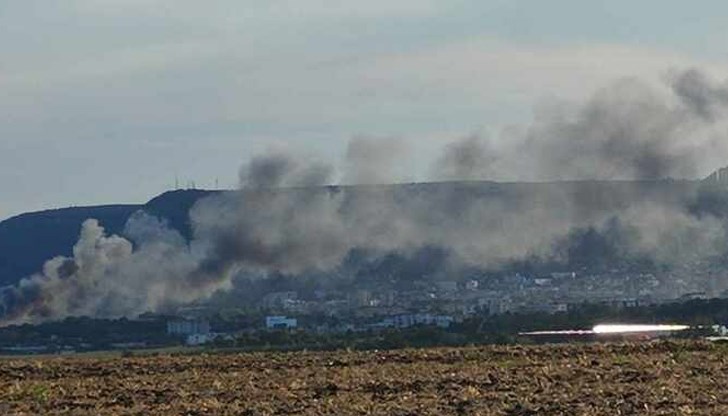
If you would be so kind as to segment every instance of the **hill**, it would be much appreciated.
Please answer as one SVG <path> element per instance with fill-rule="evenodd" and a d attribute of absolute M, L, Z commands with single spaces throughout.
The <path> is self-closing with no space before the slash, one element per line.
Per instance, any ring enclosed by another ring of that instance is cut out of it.
<path fill-rule="evenodd" d="M 215 191 L 187 190 L 165 192 L 142 205 L 129 204 L 63 208 L 22 214 L 0 222 L 0 286 L 13 284 L 23 278 L 41 270 L 44 262 L 56 256 L 68 256 L 72 254 L 73 246 L 78 239 L 79 231 L 84 220 L 91 218 L 97 219 L 109 233 L 123 235 L 125 224 L 130 215 L 141 209 L 149 213 L 166 219 L 170 225 L 189 238 L 190 230 L 187 215 L 190 207 L 200 198 Z"/>
<path fill-rule="evenodd" d="M 77 240 L 82 222 L 89 218 L 98 218 L 111 233 L 121 233 L 128 217 L 142 206 L 139 205 L 109 205 L 90 207 L 74 207 L 22 214 L 0 222 L 0 285 L 13 284 L 23 277 L 39 271 L 46 260 L 59 255 L 69 256 Z"/>

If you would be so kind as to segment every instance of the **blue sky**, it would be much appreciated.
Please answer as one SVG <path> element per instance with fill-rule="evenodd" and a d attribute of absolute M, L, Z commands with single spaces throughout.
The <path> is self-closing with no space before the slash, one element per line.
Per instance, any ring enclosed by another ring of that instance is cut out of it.
<path fill-rule="evenodd" d="M 284 147 L 335 163 L 340 162 L 352 137 L 400 138 L 410 143 L 411 155 L 402 164 L 397 180 L 428 180 L 426 167 L 445 143 L 473 133 L 492 134 L 509 125 L 529 124 L 535 107 L 555 99 L 576 103 L 616 78 L 635 76 L 656 83 L 670 70 L 697 67 L 724 81 L 728 76 L 728 3 L 717 1 L 630 1 L 398 0 L 357 2 L 314 0 L 281 1 L 99 0 L 5 0 L 0 5 L 0 219 L 22 212 L 61 206 L 144 201 L 172 186 L 176 175 L 182 182 L 195 181 L 199 187 L 235 186 L 238 166 L 252 155 L 273 147 Z"/>

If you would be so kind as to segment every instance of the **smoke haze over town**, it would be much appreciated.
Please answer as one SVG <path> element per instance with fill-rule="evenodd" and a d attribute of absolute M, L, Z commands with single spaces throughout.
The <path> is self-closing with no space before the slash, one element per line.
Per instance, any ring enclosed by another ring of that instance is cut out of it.
<path fill-rule="evenodd" d="M 205 299 L 232 286 L 235 275 L 254 275 L 330 273 L 341 268 L 353 252 L 374 260 L 395 253 L 406 258 L 433 247 L 446 256 L 443 274 L 473 267 L 490 271 L 525 260 L 571 264 L 568 251 L 579 234 L 591 229 L 617 258 L 642 258 L 668 268 L 692 261 L 720 261 L 727 253 L 725 219 L 719 213 L 705 212 L 699 203 L 703 191 L 694 185 L 696 175 L 728 158 L 725 116 L 728 105 L 728 89 L 724 81 L 711 79 L 697 69 L 672 72 L 660 90 L 634 79 L 621 80 L 599 89 L 580 106 L 542 115 L 528 125 L 511 130 L 505 137 L 490 140 L 473 134 L 446 145 L 431 168 L 434 177 L 450 183 L 390 186 L 392 173 L 413 150 L 402 140 L 358 137 L 349 142 L 344 162 L 333 167 L 309 155 L 294 154 L 285 148 L 274 148 L 245 162 L 239 170 L 239 190 L 219 193 L 200 199 L 188 212 L 192 235 L 189 241 L 159 218 L 141 211 L 128 218 L 123 237 L 107 234 L 98 220 L 85 220 L 72 256 L 50 259 L 39 273 L 3 290 L 2 307 L 11 323 L 82 315 L 108 317 L 130 316 Z M 476 181 L 503 178 L 528 182 L 551 182 L 550 186 L 524 183 L 498 191 L 499 183 Z M 335 186 L 335 172 L 347 186 Z M 598 189 L 612 183 L 616 190 L 606 191 Z"/>
<path fill-rule="evenodd" d="M 578 273 L 595 278 L 614 272 L 651 282 L 665 298 L 707 288 L 716 294 L 728 288 L 723 271 L 728 259 L 726 192 L 728 156 L 728 66 L 723 49 L 724 21 L 705 17 L 700 25 L 683 24 L 699 12 L 685 4 L 649 1 L 636 6 L 621 0 L 591 7 L 567 0 L 549 6 L 499 1 L 438 3 L 401 0 L 341 6 L 319 1 L 242 4 L 226 0 L 207 6 L 164 0 L 152 2 L 75 0 L 52 6 L 33 1 L 0 6 L 0 46 L 5 52 L 0 74 L 0 186 L 1 250 L 27 244 L 30 218 L 19 214 L 52 208 L 156 200 L 187 202 L 158 213 L 149 204 L 121 207 L 103 220 L 91 214 L 75 222 L 75 244 L 46 244 L 60 250 L 41 262 L 0 257 L 0 318 L 3 324 L 56 320 L 71 316 L 128 317 L 228 299 L 267 279 L 311 280 L 325 288 L 361 284 L 365 290 L 388 291 L 401 279 L 463 282 L 473 276 L 492 282 L 503 276 L 533 279 L 547 273 Z"/>
<path fill-rule="evenodd" d="M 728 1 L 629 0 L 374 0 L 353 2 L 324 0 L 25 0 L 0 2 L 0 386 L 0 414 L 399 414 L 403 415 L 728 414 L 723 388 L 728 377 L 728 84 Z"/>

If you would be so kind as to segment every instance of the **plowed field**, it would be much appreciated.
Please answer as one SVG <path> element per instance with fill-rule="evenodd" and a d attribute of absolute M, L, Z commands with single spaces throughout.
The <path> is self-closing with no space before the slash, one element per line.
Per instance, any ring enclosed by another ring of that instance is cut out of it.
<path fill-rule="evenodd" d="M 694 414 L 728 415 L 728 349 L 722 346 L 696 342 L 661 342 L 656 343 L 488 347 L 367 352 L 323 352 L 168 355 L 92 358 L 87 357 L 11 358 L 0 359 L 0 414 L 135 414 L 326 415 L 630 415 L 634 414 L 657 415 Z"/>

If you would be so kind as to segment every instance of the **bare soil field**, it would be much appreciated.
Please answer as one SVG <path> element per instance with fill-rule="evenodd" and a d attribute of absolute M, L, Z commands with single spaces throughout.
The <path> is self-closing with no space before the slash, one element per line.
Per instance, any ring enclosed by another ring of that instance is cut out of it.
<path fill-rule="evenodd" d="M 0 415 L 67 414 L 286 415 L 636 415 L 728 415 L 728 347 L 698 342 L 658 341 L 649 343 L 530 346 L 490 346 L 486 347 L 357 352 L 322 352 L 161 355 L 126 357 L 80 357 L 0 358 Z"/>

